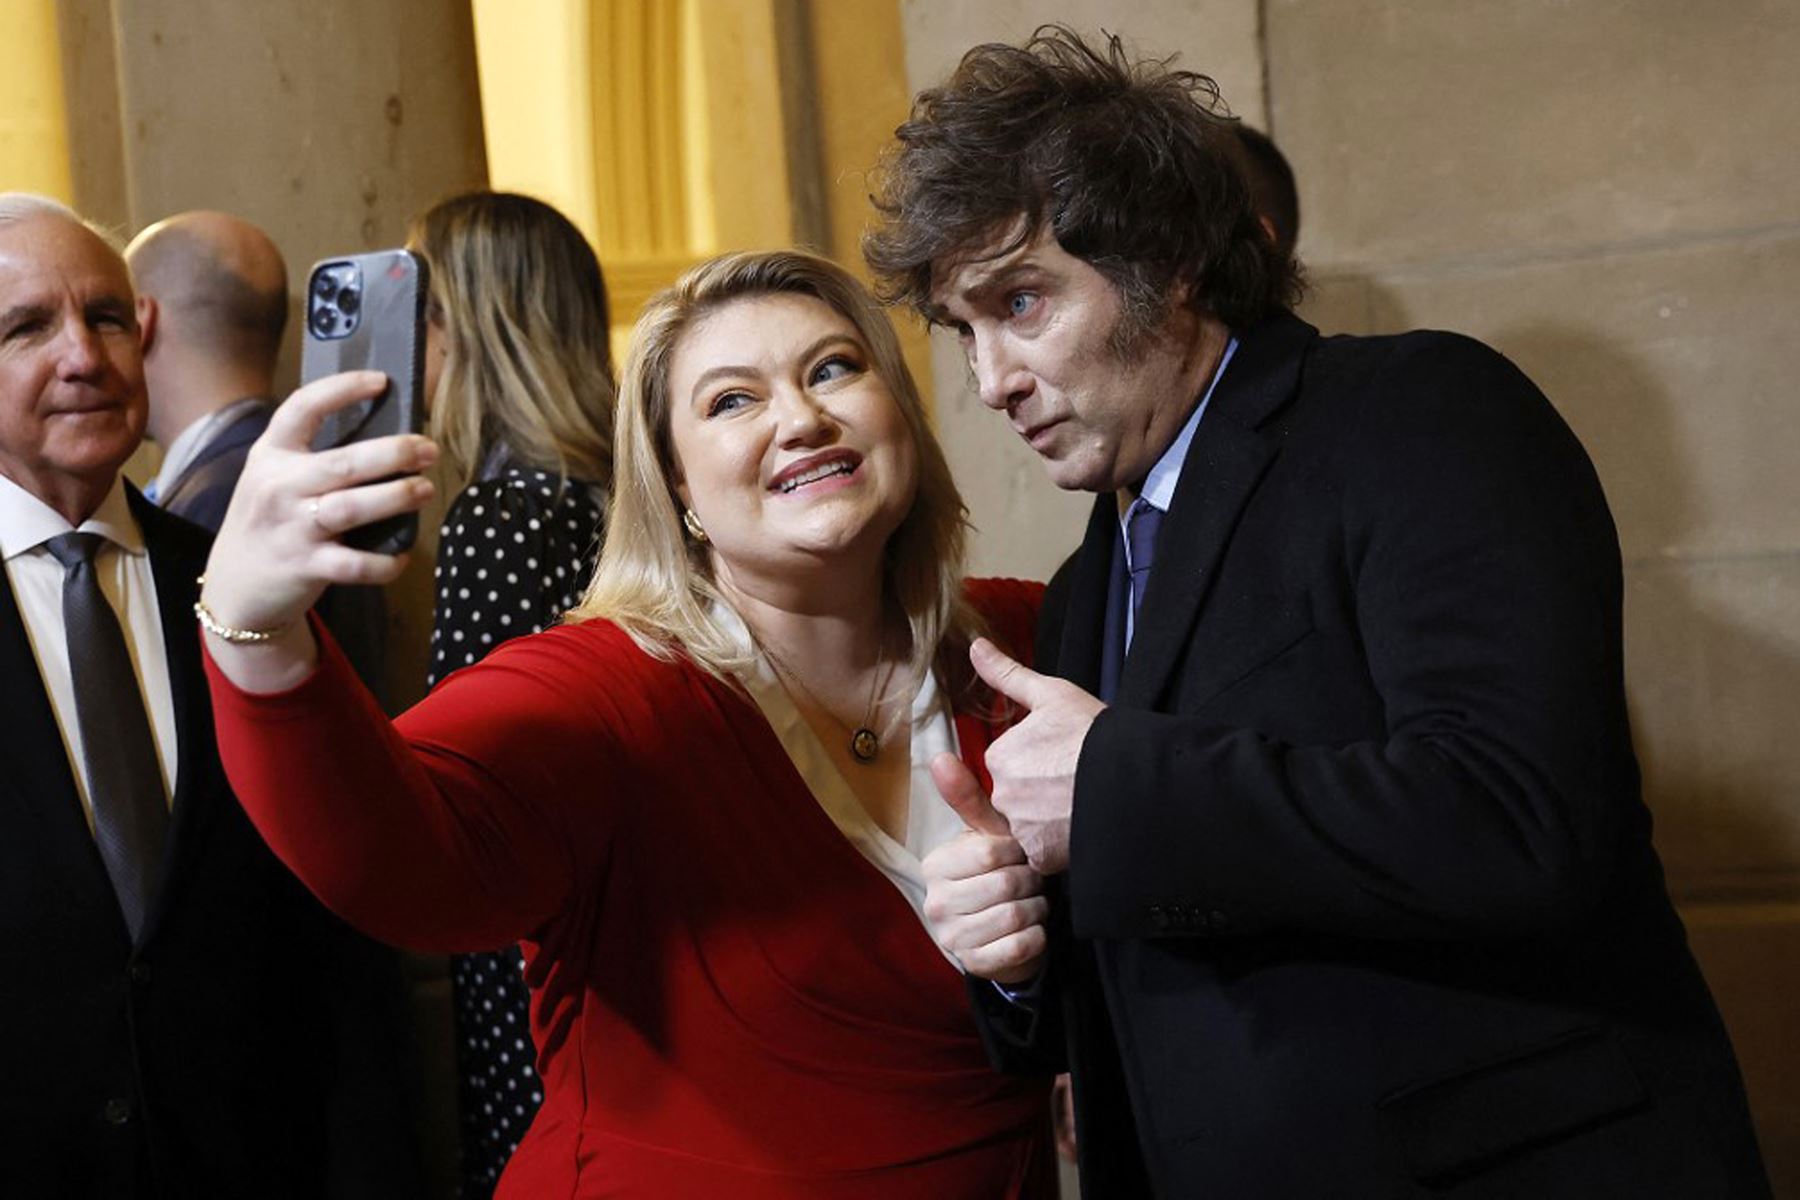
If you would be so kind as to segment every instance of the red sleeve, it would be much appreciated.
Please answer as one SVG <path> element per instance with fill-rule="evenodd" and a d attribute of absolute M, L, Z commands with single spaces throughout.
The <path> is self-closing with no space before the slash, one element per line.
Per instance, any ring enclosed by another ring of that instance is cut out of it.
<path fill-rule="evenodd" d="M 1033 666 L 1036 625 L 1046 589 L 1044 584 L 1032 581 L 1008 578 L 978 578 L 965 580 L 965 593 L 970 603 L 987 623 L 991 639 L 1012 658 L 1027 666 Z"/>
<path fill-rule="evenodd" d="M 1006 578 L 980 578 L 965 580 L 965 595 L 987 626 L 988 636 L 1006 653 L 1027 667 L 1034 665 L 1035 628 L 1046 586 L 1037 582 Z M 976 776 L 984 791 L 991 791 L 992 783 L 985 765 L 986 746 L 1023 714 L 1014 713 L 1003 717 L 991 702 L 987 711 L 958 711 L 954 717 L 961 756 Z"/>
<path fill-rule="evenodd" d="M 284 694 L 255 695 L 238 690 L 207 657 L 220 755 L 237 796 L 271 848 L 326 905 L 369 934 L 396 944 L 439 952 L 494 948 L 528 934 L 556 911 L 605 850 L 616 815 L 606 793 L 619 792 L 615 750 L 592 692 L 605 664 L 579 652 L 574 629 L 514 641 L 456 676 L 395 722 L 389 722 L 317 621 L 321 666 L 308 680 Z"/>

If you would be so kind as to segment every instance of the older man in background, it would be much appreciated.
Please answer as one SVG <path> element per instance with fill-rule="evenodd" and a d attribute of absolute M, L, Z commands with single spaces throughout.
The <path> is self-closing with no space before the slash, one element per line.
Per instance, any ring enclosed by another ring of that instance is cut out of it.
<path fill-rule="evenodd" d="M 135 238 L 124 253 L 137 291 L 137 315 L 143 332 L 145 373 L 150 401 L 147 434 L 165 451 L 161 471 L 145 493 L 166 509 L 215 531 L 220 523 L 250 447 L 265 428 L 273 408 L 274 377 L 287 318 L 287 271 L 279 249 L 261 229 L 226 213 L 201 211 L 179 214 L 152 225 Z"/>
<path fill-rule="evenodd" d="M 392 1042 L 362 1027 L 380 1011 L 342 979 L 348 931 L 319 907 L 262 845 L 236 805 L 217 760 L 192 608 L 209 541 L 202 531 L 151 506 L 118 473 L 141 439 L 148 418 L 139 327 L 130 277 L 120 255 L 73 212 L 39 196 L 0 194 L 0 743 L 0 1141 L 0 1195 L 91 1198 L 395 1196 L 416 1190 L 411 1142 L 395 1097 Z"/>

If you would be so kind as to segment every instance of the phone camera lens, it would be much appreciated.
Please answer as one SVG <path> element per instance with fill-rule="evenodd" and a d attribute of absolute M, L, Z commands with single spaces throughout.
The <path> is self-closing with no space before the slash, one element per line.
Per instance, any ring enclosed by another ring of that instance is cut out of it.
<path fill-rule="evenodd" d="M 337 324 L 337 312 L 329 307 L 320 307 L 314 310 L 311 319 L 311 324 L 315 333 L 320 336 L 330 336 L 335 332 Z"/>
<path fill-rule="evenodd" d="M 345 286 L 337 295 L 337 304 L 344 314 L 349 315 L 356 313 L 360 306 L 360 292 L 353 286 Z"/>
<path fill-rule="evenodd" d="M 327 302 L 331 301 L 338 292 L 339 288 L 338 282 L 332 275 L 322 272 L 315 277 L 313 287 L 314 294 L 321 300 Z"/>

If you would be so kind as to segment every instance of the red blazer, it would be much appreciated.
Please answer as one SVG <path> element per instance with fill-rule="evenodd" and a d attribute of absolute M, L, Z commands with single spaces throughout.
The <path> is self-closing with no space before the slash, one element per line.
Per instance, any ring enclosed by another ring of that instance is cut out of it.
<path fill-rule="evenodd" d="M 236 691 L 209 663 L 223 760 L 243 804 L 273 849 L 324 902 L 371 935 L 433 952 L 479 950 L 522 939 L 545 1105 L 501 1182 L 500 1195 L 936 1198 L 1050 1197 L 1055 1191 L 1045 1122 L 1047 1081 L 1002 1078 L 989 1067 L 957 973 L 896 888 L 845 840 L 808 790 L 751 700 L 683 660 L 667 663 L 644 653 L 613 624 L 596 620 L 513 641 L 450 679 L 390 725 L 326 639 L 320 671 L 293 692 L 260 698 Z M 1028 654 L 1041 587 L 1012 581 L 982 581 L 970 590 L 1003 646 Z M 963 756 L 976 770 L 995 728 L 966 713 L 955 718 Z"/>

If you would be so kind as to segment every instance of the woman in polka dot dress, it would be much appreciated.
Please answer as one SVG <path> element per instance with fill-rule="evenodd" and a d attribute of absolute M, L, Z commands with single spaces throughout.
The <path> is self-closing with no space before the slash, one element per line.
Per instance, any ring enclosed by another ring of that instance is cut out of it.
<path fill-rule="evenodd" d="M 447 512 L 439 540 L 430 686 L 511 638 L 553 626 L 581 597 L 597 557 L 603 498 L 610 482 L 613 396 L 607 299 L 599 264 L 581 233 L 555 209 L 524 196 L 480 191 L 445 200 L 413 221 L 411 243 L 429 262 L 432 283 L 425 376 L 431 434 L 441 447 L 451 477 L 463 485 Z M 485 1200 L 542 1102 L 542 1086 L 535 1070 L 520 952 L 516 947 L 452 957 L 462 1151 L 462 1197 Z"/>

